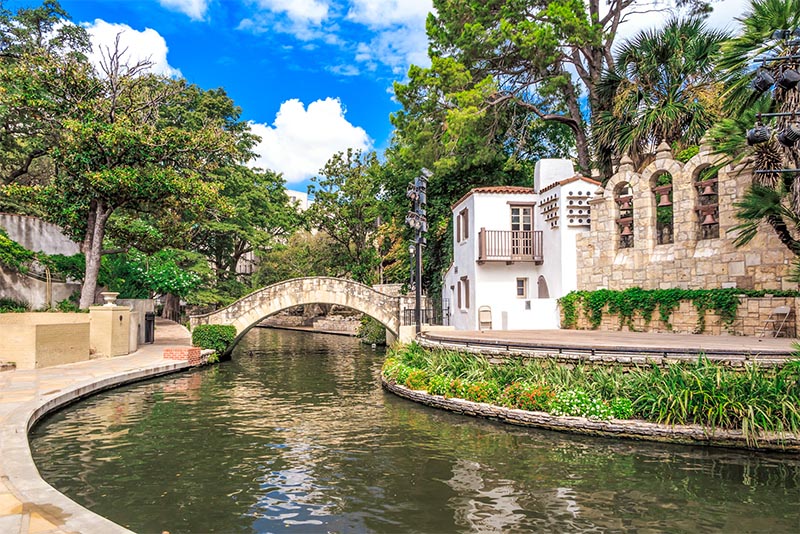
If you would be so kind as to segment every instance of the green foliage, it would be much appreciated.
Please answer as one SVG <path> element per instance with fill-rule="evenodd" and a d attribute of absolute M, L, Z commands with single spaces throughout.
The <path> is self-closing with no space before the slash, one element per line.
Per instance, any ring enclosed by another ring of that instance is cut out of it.
<path fill-rule="evenodd" d="M 609 420 L 613 415 L 611 408 L 603 400 L 591 395 L 585 391 L 579 390 L 567 390 L 557 393 L 551 404 L 551 411 L 554 415 L 567 416 L 576 416 L 585 417 L 594 420 Z"/>
<path fill-rule="evenodd" d="M 0 266 L 19 272 L 27 272 L 28 268 L 27 264 L 33 260 L 35 256 L 33 252 L 28 250 L 9 238 L 5 230 L 0 227 Z"/>
<path fill-rule="evenodd" d="M 658 308 L 660 321 L 669 329 L 673 328 L 669 319 L 673 312 L 678 309 L 681 301 L 691 301 L 698 313 L 697 332 L 703 332 L 705 328 L 705 315 L 707 311 L 712 311 L 720 316 L 723 325 L 730 327 L 735 321 L 741 296 L 750 297 L 762 297 L 768 293 L 777 296 L 796 296 L 800 294 L 796 291 L 725 289 L 686 290 L 678 288 L 646 290 L 636 287 L 619 291 L 603 289 L 595 291 L 573 291 L 558 300 L 563 316 L 563 328 L 575 328 L 581 308 L 592 329 L 599 327 L 605 312 L 619 316 L 620 328 L 627 326 L 633 331 L 633 319 L 637 315 L 647 323 L 651 321 L 653 312 Z"/>
<path fill-rule="evenodd" d="M 67 279 L 82 281 L 85 271 L 85 256 L 80 253 L 69 256 L 59 254 L 51 255 L 41 253 L 37 253 L 37 260 L 44 265 L 48 266 L 52 273 Z"/>
<path fill-rule="evenodd" d="M 720 113 L 719 94 L 721 87 L 714 69 L 721 45 L 728 35 L 724 32 L 707 28 L 701 17 L 684 19 L 672 18 L 661 28 L 642 31 L 615 49 L 615 64 L 610 65 L 597 89 L 601 98 L 611 102 L 612 106 L 593 116 L 593 130 L 601 151 L 611 151 L 619 156 L 629 154 L 638 168 L 662 141 L 672 145 L 696 144 L 717 119 Z"/>
<path fill-rule="evenodd" d="M 9 298 L 0 298 L 0 313 L 22 313 L 30 311 L 30 307 L 27 303 Z"/>
<path fill-rule="evenodd" d="M 699 145 L 691 145 L 677 152 L 675 156 L 676 160 L 682 163 L 686 163 L 692 158 L 699 153 Z"/>
<path fill-rule="evenodd" d="M 214 349 L 218 355 L 223 354 L 230 346 L 236 336 L 236 328 L 231 325 L 198 325 L 192 332 L 192 342 L 193 346 L 198 346 L 204 349 Z"/>
<path fill-rule="evenodd" d="M 533 384 L 522 382 L 514 382 L 504 388 L 499 400 L 499 404 L 505 407 L 530 411 L 550 411 L 550 407 L 555 395 L 552 389 L 546 385 Z"/>
<path fill-rule="evenodd" d="M 361 320 L 357 335 L 364 344 L 385 345 L 386 343 L 386 329 L 380 322 L 369 316 L 363 316 Z"/>
<path fill-rule="evenodd" d="M 415 390 L 427 390 L 429 381 L 429 377 L 427 371 L 420 369 L 411 369 L 408 373 L 404 382 L 404 385 L 409 388 Z"/>
<path fill-rule="evenodd" d="M 546 411 L 558 415 L 582 416 L 602 420 L 639 418 L 663 424 L 694 424 L 712 428 L 739 429 L 752 444 L 756 444 L 761 432 L 800 432 L 800 358 L 789 361 L 780 369 L 762 369 L 755 365 L 739 371 L 701 359 L 691 364 L 672 364 L 665 367 L 578 366 L 568 367 L 546 360 L 517 361 L 502 365 L 490 365 L 479 355 L 441 350 L 426 350 L 416 345 L 394 347 L 384 365 L 383 374 L 386 379 L 401 384 L 407 384 L 410 376 L 426 378 L 428 393 L 521 409 Z M 422 379 L 414 378 L 415 387 L 421 387 Z M 414 374 L 421 369 L 425 374 Z"/>
<path fill-rule="evenodd" d="M 331 238 L 339 255 L 347 259 L 347 275 L 357 281 L 370 284 L 375 281 L 379 258 L 374 244 L 380 213 L 379 201 L 380 185 L 377 179 L 380 168 L 375 152 L 366 154 L 349 149 L 346 153 L 337 153 L 328 161 L 318 177 L 314 177 L 307 191 L 314 201 L 306 212 L 306 216 L 312 228 L 318 229 Z"/>

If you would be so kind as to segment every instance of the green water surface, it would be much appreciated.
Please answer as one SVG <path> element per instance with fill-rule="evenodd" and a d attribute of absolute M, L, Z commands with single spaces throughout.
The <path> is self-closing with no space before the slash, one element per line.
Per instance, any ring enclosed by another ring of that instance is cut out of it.
<path fill-rule="evenodd" d="M 254 328 L 236 350 L 233 360 L 215 367 L 174 375 L 97 395 L 50 416 L 33 430 L 31 441 L 34 457 L 44 479 L 80 504 L 140 533 L 387 532 L 391 533 L 504 532 L 800 532 L 800 458 L 586 437 L 511 427 L 430 409 L 383 392 L 378 381 L 384 354 L 348 338 Z"/>

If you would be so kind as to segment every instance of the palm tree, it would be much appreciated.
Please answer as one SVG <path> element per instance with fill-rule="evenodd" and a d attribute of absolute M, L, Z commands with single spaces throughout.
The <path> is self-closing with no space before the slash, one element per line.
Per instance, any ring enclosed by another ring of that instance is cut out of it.
<path fill-rule="evenodd" d="M 800 88 L 785 90 L 778 87 L 773 91 L 760 92 L 753 90 L 753 83 L 760 71 L 765 71 L 776 80 L 784 68 L 800 68 L 800 60 L 773 60 L 800 54 L 800 40 L 795 36 L 775 36 L 776 30 L 793 30 L 800 27 L 800 0 L 752 0 L 750 7 L 740 20 L 743 31 L 723 45 L 723 53 L 719 63 L 719 73 L 725 84 L 723 110 L 726 117 L 711 130 L 710 135 L 720 153 L 725 154 L 733 164 L 750 157 L 756 170 L 800 169 L 800 151 L 797 146 L 788 147 L 777 142 L 774 134 L 798 119 L 791 117 L 774 117 L 772 134 L 768 141 L 750 146 L 746 140 L 746 130 L 759 123 L 769 123 L 769 118 L 762 119 L 761 114 L 800 111 Z M 738 244 L 747 243 L 754 237 L 761 222 L 767 222 L 786 246 L 796 255 L 800 257 L 800 240 L 796 239 L 800 224 L 800 173 L 755 173 L 753 184 L 737 205 L 740 222 Z"/>
<path fill-rule="evenodd" d="M 619 47 L 613 67 L 605 73 L 598 92 L 612 103 L 610 110 L 596 115 L 593 126 L 595 143 L 601 156 L 629 154 L 637 166 L 641 165 L 662 141 L 684 147 L 696 144 L 718 117 L 720 109 L 717 98 L 720 87 L 714 74 L 715 62 L 722 44 L 729 36 L 723 31 L 708 29 L 702 19 L 694 17 L 686 19 L 671 18 L 661 29 L 643 31 Z"/>

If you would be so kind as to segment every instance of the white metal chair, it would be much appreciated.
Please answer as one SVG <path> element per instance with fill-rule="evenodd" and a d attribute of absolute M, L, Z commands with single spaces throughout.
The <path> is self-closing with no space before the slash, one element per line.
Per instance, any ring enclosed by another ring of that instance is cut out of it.
<path fill-rule="evenodd" d="M 766 337 L 768 333 L 773 337 L 778 337 L 782 335 L 786 335 L 785 327 L 788 319 L 792 312 L 791 306 L 778 306 L 772 310 L 768 318 L 765 322 L 759 337 Z"/>
<path fill-rule="evenodd" d="M 480 330 L 492 330 L 492 317 L 491 306 L 479 306 L 478 312 L 479 326 Z"/>

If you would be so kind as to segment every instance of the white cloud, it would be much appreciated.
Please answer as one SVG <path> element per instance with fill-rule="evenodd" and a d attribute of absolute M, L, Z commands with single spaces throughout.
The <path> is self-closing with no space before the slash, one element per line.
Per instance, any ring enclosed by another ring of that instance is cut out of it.
<path fill-rule="evenodd" d="M 189 16 L 193 20 L 200 21 L 204 19 L 208 8 L 208 0 L 159 0 L 159 3 L 164 7 L 171 10 L 181 12 Z"/>
<path fill-rule="evenodd" d="M 288 183 L 297 183 L 314 176 L 336 152 L 343 151 L 349 148 L 367 150 L 371 148 L 372 143 L 365 130 L 348 122 L 345 117 L 345 112 L 339 99 L 329 98 L 313 102 L 306 108 L 300 100 L 292 99 L 282 103 L 272 126 L 258 123 L 251 123 L 252 132 L 261 137 L 263 141 L 255 148 L 258 158 L 251 165 L 281 172 Z"/>
<path fill-rule="evenodd" d="M 402 26 L 378 32 L 369 43 L 360 43 L 357 48 L 355 60 L 366 64 L 370 68 L 377 62 L 391 67 L 394 74 L 404 74 L 412 63 L 424 67 L 430 66 L 430 60 L 427 54 L 427 37 L 424 31 L 420 31 L 416 28 Z"/>
<path fill-rule="evenodd" d="M 270 11 L 274 13 L 284 14 L 290 19 L 295 22 L 318 25 L 328 18 L 329 8 L 328 2 L 317 0 L 258 0 L 257 3 L 260 8 Z"/>
<path fill-rule="evenodd" d="M 406 25 L 421 26 L 424 32 L 424 23 L 429 12 L 433 10 L 431 0 L 352 0 L 350 9 L 347 15 L 348 19 L 376 28 L 386 27 L 398 24 Z"/>
<path fill-rule="evenodd" d="M 89 59 L 98 71 L 103 60 L 103 54 L 108 55 L 108 50 L 114 50 L 116 36 L 120 34 L 120 50 L 126 50 L 123 61 L 131 65 L 143 60 L 150 60 L 153 64 L 150 72 L 177 77 L 182 76 L 179 70 L 169 65 L 167 58 L 168 47 L 164 38 L 155 30 L 147 28 L 143 31 L 136 30 L 125 24 L 110 23 L 97 18 L 93 23 L 82 23 L 91 37 L 92 51 L 89 55 Z"/>
<path fill-rule="evenodd" d="M 619 43 L 626 39 L 630 39 L 642 31 L 660 28 L 673 15 L 686 15 L 686 10 L 667 9 L 659 11 L 636 13 L 629 15 L 626 20 L 620 27 L 614 42 Z M 720 0 L 712 3 L 713 10 L 706 19 L 706 24 L 710 28 L 734 31 L 739 28 L 739 23 L 733 18 L 741 17 L 746 9 L 750 4 L 750 0 Z M 604 15 L 608 6 L 603 2 L 601 11 Z"/>

